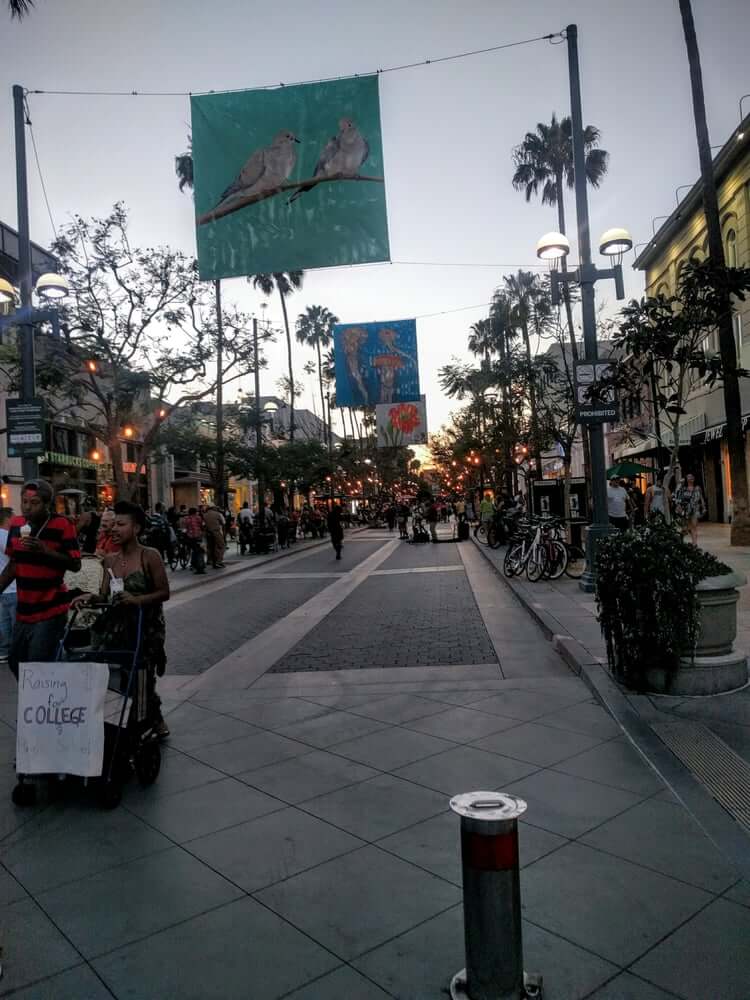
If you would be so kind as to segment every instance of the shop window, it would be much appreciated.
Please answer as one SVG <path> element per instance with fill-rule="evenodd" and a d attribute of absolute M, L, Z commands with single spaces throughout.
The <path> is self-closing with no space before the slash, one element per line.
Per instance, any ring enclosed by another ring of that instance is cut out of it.
<path fill-rule="evenodd" d="M 743 361 L 742 326 L 742 315 L 736 312 L 733 316 L 733 327 L 736 353 L 738 366 L 742 367 Z"/>
<path fill-rule="evenodd" d="M 737 249 L 736 232 L 733 228 L 726 233 L 725 250 L 726 265 L 733 268 L 737 268 Z"/>

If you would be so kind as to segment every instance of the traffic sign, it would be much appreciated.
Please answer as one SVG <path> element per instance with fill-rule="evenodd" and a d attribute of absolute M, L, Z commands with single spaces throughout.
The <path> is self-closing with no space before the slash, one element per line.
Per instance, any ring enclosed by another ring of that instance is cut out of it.
<path fill-rule="evenodd" d="M 15 399 L 6 399 L 7 454 L 11 458 L 37 457 L 45 454 L 45 428 L 43 399 L 38 398 L 26 401 Z"/>

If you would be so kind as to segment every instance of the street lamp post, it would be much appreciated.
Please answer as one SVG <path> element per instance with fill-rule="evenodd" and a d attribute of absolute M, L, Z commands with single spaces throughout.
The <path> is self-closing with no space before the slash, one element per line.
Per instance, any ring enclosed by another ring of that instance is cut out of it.
<path fill-rule="evenodd" d="M 334 496 L 332 455 L 333 449 L 332 439 L 330 395 L 330 389 L 326 394 L 328 418 L 328 452 L 329 466 L 331 473 L 329 478 L 330 484 L 330 502 L 332 508 Z"/>
<path fill-rule="evenodd" d="M 552 304 L 560 303 L 560 287 L 569 281 L 580 285 L 585 362 L 594 364 L 598 359 L 594 285 L 598 279 L 614 279 L 618 299 L 624 298 L 621 258 L 624 251 L 632 246 L 632 240 L 626 230 L 607 230 L 600 242 L 600 253 L 620 258 L 613 267 L 605 270 L 599 269 L 592 262 L 590 228 L 587 195 L 587 181 L 579 63 L 577 25 L 571 24 L 566 27 L 571 105 L 571 117 L 578 241 L 580 264 L 574 272 L 550 271 Z M 592 423 L 589 427 L 593 518 L 587 536 L 587 566 L 580 583 L 582 589 L 591 593 L 595 588 L 595 569 L 598 544 L 609 532 L 606 485 L 606 466 L 602 423 Z M 571 248 L 569 242 L 563 234 L 551 233 L 539 240 L 536 251 L 539 258 L 554 261 L 565 257 Z"/>
<path fill-rule="evenodd" d="M 32 403 L 36 396 L 35 364 L 34 323 L 44 320 L 51 321 L 54 329 L 59 336 L 58 316 L 55 311 L 34 309 L 32 302 L 32 285 L 33 281 L 28 201 L 24 95 L 24 88 L 19 85 L 13 85 L 18 231 L 18 268 L 21 308 L 1 326 L 12 324 L 20 328 L 21 360 L 21 403 Z M 37 295 L 45 299 L 63 298 L 68 292 L 68 282 L 62 275 L 42 274 L 36 284 Z M 38 461 L 37 456 L 24 454 L 22 458 L 23 480 L 35 479 L 38 474 Z M 0 290 L 0 300 L 14 299 L 14 292 L 5 280 Z"/>
<path fill-rule="evenodd" d="M 22 85 L 14 85 L 13 90 L 16 158 L 17 212 L 19 251 L 19 283 L 22 310 L 31 310 L 32 272 L 28 204 L 24 103 L 24 93 Z M 29 403 L 35 396 L 35 367 L 33 325 L 26 321 L 21 328 L 21 400 Z M 24 457 L 22 461 L 23 477 L 25 481 L 35 478 L 38 472 L 38 463 L 36 457 Z"/>

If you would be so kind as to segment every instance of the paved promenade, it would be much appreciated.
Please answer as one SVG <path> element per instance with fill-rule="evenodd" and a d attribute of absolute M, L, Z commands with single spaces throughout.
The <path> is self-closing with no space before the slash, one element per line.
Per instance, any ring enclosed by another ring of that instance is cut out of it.
<path fill-rule="evenodd" d="M 166 613 L 173 657 L 161 686 L 172 734 L 157 785 L 146 789 L 130 784 L 118 811 L 101 813 L 80 788 L 27 812 L 12 806 L 15 692 L 11 677 L 1 680 L 0 901 L 4 971 L 0 994 L 30 1000 L 235 1000 L 378 1000 L 444 1000 L 450 977 L 464 964 L 458 819 L 447 808 L 451 794 L 474 789 L 502 789 L 528 800 L 520 837 L 526 968 L 544 974 L 546 1000 L 747 1000 L 750 977 L 750 888 L 643 759 L 473 543 L 413 546 L 373 531 L 347 537 L 342 564 L 327 546 L 251 567 L 176 594 Z"/>

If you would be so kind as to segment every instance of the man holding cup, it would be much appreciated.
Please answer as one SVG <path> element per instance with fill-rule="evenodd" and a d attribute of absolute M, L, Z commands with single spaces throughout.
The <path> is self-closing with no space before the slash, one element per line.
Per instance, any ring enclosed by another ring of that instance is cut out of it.
<path fill-rule="evenodd" d="M 64 631 L 70 600 L 63 579 L 66 571 L 78 572 L 82 566 L 75 528 L 68 519 L 52 511 L 53 489 L 47 481 L 39 479 L 25 483 L 22 489 L 22 516 L 13 517 L 10 521 L 6 551 L 10 561 L 0 575 L 0 594 L 15 580 L 17 591 L 16 621 L 9 655 L 9 666 L 17 679 L 20 662 L 44 662 L 54 659 L 59 641 Z"/>

